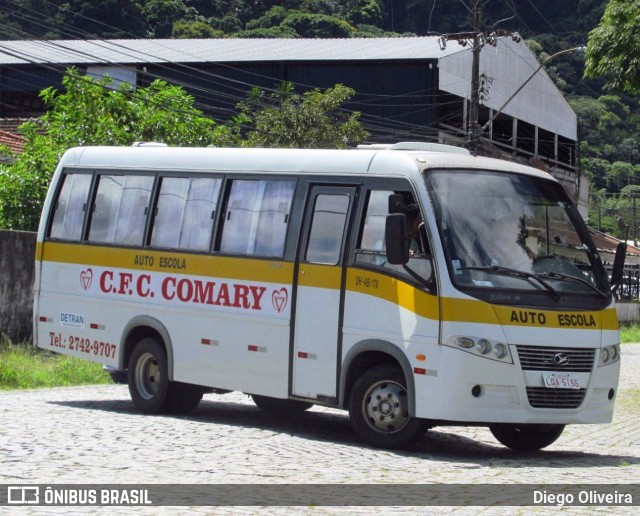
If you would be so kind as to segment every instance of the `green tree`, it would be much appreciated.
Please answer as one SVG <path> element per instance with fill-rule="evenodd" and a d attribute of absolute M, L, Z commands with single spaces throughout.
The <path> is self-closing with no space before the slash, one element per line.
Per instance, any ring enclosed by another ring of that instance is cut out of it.
<path fill-rule="evenodd" d="M 221 18 L 211 18 L 208 20 L 214 29 L 219 30 L 226 34 L 234 34 L 242 30 L 242 24 L 241 20 L 236 17 L 232 15 L 227 15 Z"/>
<path fill-rule="evenodd" d="M 348 10 L 347 18 L 349 22 L 355 25 L 363 24 L 368 25 L 378 25 L 382 20 L 382 12 L 378 3 L 376 0 L 350 0 L 346 2 Z"/>
<path fill-rule="evenodd" d="M 330 16 L 322 14 L 311 14 L 298 11 L 290 11 L 280 26 L 293 28 L 302 38 L 347 38 L 356 30 L 345 21 L 334 16 Z"/>
<path fill-rule="evenodd" d="M 74 34 L 81 39 L 86 39 L 88 33 L 94 37 L 106 39 L 121 38 L 131 38 L 133 34 L 138 37 L 145 37 L 145 26 L 141 3 L 135 0 L 102 0 L 98 2 L 89 2 L 85 0 L 72 0 L 62 5 L 56 16 L 60 19 L 57 25 L 62 27 L 63 35 L 68 37 L 68 29 L 64 29 L 65 25 L 75 28 Z M 53 5 L 51 2 L 43 1 L 44 4 Z"/>
<path fill-rule="evenodd" d="M 324 91 L 316 89 L 300 94 L 295 93 L 290 83 L 283 83 L 277 91 L 269 94 L 257 89 L 252 90 L 248 100 L 238 106 L 240 113 L 235 119 L 235 134 L 244 134 L 241 145 L 261 147 L 318 148 L 343 148 L 363 141 L 370 135 L 359 123 L 359 113 L 347 113 L 341 110 L 343 103 L 353 96 L 354 90 L 339 84 Z"/>
<path fill-rule="evenodd" d="M 293 39 L 294 38 L 298 38 L 298 35 L 292 27 L 275 26 L 277 27 L 259 28 L 237 32 L 233 34 L 233 38 L 257 38 L 264 39 L 287 38 Z"/>
<path fill-rule="evenodd" d="M 281 6 L 274 6 L 262 16 L 256 19 L 247 22 L 246 27 L 247 30 L 271 28 L 279 26 L 287 16 L 288 10 Z"/>
<path fill-rule="evenodd" d="M 221 38 L 225 35 L 223 31 L 214 29 L 212 26 L 207 23 L 200 21 L 193 21 L 181 20 L 173 23 L 172 38 L 181 39 L 196 39 L 217 38 Z"/>
<path fill-rule="evenodd" d="M 608 161 L 600 158 L 588 157 L 583 157 L 581 160 L 581 167 L 583 172 L 590 178 L 592 187 L 596 190 L 605 189 L 607 185 L 607 177 L 611 168 L 611 163 Z"/>
<path fill-rule="evenodd" d="M 640 0 L 609 0 L 599 26 L 589 33 L 586 55 L 586 63 L 585 76 L 590 77 L 603 76 L 609 79 L 609 86 L 614 90 L 635 93 L 640 92 L 640 40 L 637 36 L 640 32 Z"/>
<path fill-rule="evenodd" d="M 71 70 L 63 78 L 64 93 L 48 88 L 40 94 L 50 110 L 37 123 L 31 122 L 23 125 L 20 129 L 27 140 L 24 153 L 14 157 L 13 162 L 0 166 L 0 227 L 12 229 L 37 230 L 40 209 L 52 174 L 60 157 L 67 148 L 85 145 L 129 145 L 136 141 L 158 141 L 177 146 L 203 146 L 215 144 L 225 135 L 226 128 L 203 116 L 193 105 L 193 99 L 180 88 L 158 80 L 147 87 L 133 91 L 125 84 L 118 91 L 110 89 L 111 81 L 108 77 L 98 82 Z"/>
<path fill-rule="evenodd" d="M 151 37 L 158 38 L 167 38 L 171 36 L 173 24 L 186 16 L 188 9 L 182 0 L 149 0 L 144 7 L 142 11 L 146 22 L 148 32 Z"/>
<path fill-rule="evenodd" d="M 635 179 L 635 170 L 632 164 L 625 162 L 615 161 L 617 162 L 612 163 L 607 176 L 607 186 L 610 191 L 620 191 L 626 187 L 633 184 Z"/>

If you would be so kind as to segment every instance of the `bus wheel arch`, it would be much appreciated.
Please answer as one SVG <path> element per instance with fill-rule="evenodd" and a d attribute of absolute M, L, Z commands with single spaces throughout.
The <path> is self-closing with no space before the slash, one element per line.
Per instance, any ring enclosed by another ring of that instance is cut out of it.
<path fill-rule="evenodd" d="M 403 352 L 396 346 L 388 342 L 379 340 L 366 340 L 360 342 L 351 348 L 344 359 L 340 382 L 340 407 L 346 409 L 353 386 L 359 377 L 368 370 L 376 366 L 385 364 L 395 366 L 401 369 L 405 378 L 408 395 L 408 407 L 410 416 L 415 416 L 415 384 L 411 366 Z"/>
<path fill-rule="evenodd" d="M 170 337 L 168 332 L 162 323 L 153 318 L 145 316 L 140 316 L 134 318 L 128 323 L 123 332 L 121 341 L 119 363 L 120 369 L 126 369 L 128 365 L 132 353 L 137 343 L 146 338 L 152 338 L 158 341 L 161 346 L 163 346 L 167 359 L 168 379 L 173 380 L 174 373 L 173 366 L 173 351 Z"/>

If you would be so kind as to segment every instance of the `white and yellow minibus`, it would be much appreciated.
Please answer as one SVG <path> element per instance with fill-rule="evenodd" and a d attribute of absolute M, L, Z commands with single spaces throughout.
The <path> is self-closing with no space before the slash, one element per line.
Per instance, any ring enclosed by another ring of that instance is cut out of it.
<path fill-rule="evenodd" d="M 205 392 L 240 391 L 251 395 L 259 408 L 286 416 L 318 404 L 348 410 L 354 430 L 365 442 L 382 447 L 399 447 L 419 437 L 431 426 L 456 424 L 488 426 L 498 441 L 515 450 L 540 449 L 556 441 L 567 424 L 611 422 L 617 390 L 620 364 L 619 330 L 609 280 L 584 221 L 559 183 L 549 174 L 519 164 L 475 156 L 455 147 L 412 143 L 344 150 L 177 148 L 153 145 L 74 148 L 65 153 L 54 175 L 43 209 L 37 243 L 34 318 L 35 339 L 38 347 L 91 360 L 127 374 L 132 401 L 144 413 L 188 412 L 196 407 Z"/>

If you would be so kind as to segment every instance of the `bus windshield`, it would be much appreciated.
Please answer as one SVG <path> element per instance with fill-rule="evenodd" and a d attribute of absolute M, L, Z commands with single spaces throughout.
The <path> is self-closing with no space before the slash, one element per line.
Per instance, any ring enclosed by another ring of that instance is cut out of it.
<path fill-rule="evenodd" d="M 533 176 L 504 172 L 452 170 L 428 171 L 427 180 L 436 210 L 437 220 L 451 276 L 455 285 L 462 288 L 505 289 L 545 291 L 555 298 L 573 294 L 581 296 L 590 295 L 605 299 L 609 298 L 608 281 L 596 250 L 581 216 L 558 183 Z"/>

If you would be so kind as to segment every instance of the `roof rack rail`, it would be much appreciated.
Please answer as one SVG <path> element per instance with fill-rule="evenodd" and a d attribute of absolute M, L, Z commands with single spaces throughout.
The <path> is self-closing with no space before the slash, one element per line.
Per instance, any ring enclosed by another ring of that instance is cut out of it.
<path fill-rule="evenodd" d="M 422 151 L 431 152 L 436 152 L 455 153 L 459 154 L 470 155 L 470 152 L 464 148 L 451 145 L 423 142 L 400 142 L 395 144 L 378 144 L 358 145 L 357 149 L 382 150 Z"/>

